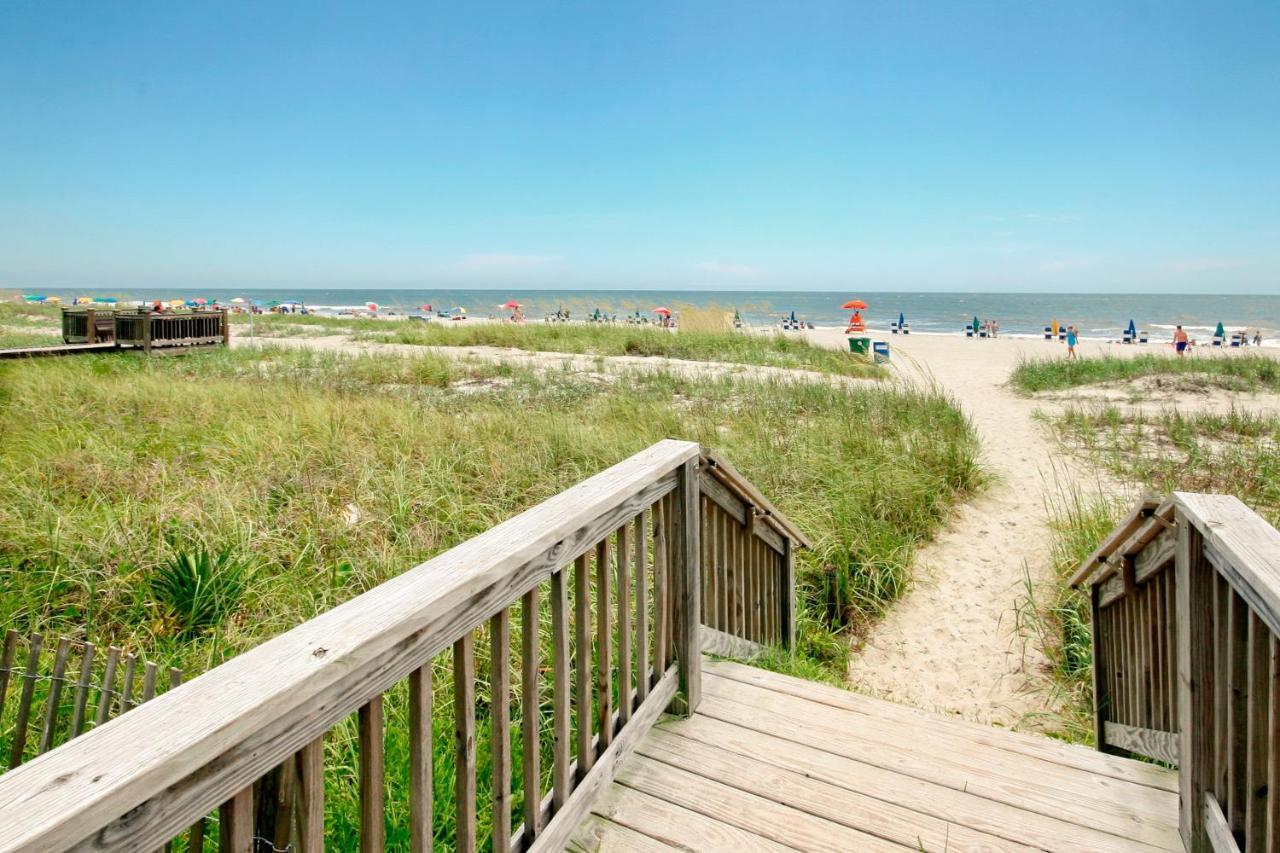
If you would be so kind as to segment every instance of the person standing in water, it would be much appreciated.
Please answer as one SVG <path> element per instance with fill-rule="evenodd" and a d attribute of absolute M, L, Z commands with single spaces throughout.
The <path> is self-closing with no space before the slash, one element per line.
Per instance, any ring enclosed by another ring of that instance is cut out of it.
<path fill-rule="evenodd" d="M 1075 348 L 1078 342 L 1078 338 L 1076 330 L 1073 325 L 1068 325 L 1066 331 L 1066 341 L 1068 348 L 1068 358 L 1073 360 L 1077 358 Z"/>
<path fill-rule="evenodd" d="M 1188 345 L 1188 335 L 1180 324 L 1177 326 L 1173 336 L 1173 340 L 1178 356 L 1180 357 L 1184 356 Z"/>

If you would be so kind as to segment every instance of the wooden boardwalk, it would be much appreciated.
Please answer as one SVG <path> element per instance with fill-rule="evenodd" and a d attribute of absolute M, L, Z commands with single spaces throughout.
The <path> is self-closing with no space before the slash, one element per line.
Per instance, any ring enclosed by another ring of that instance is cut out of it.
<path fill-rule="evenodd" d="M 610 788 L 594 802 L 569 846 L 576 850 L 687 850 L 972 851 L 1184 851 L 1178 832 L 1177 772 L 1036 736 L 976 725 L 734 663 L 703 660 L 703 701 L 690 719 L 666 718 L 651 730 L 621 766 Z"/>

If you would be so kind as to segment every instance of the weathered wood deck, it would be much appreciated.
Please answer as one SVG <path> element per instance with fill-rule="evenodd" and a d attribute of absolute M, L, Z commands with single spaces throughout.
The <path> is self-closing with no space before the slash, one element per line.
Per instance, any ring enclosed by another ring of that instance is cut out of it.
<path fill-rule="evenodd" d="M 1183 851 L 1178 831 L 1177 772 L 1040 737 L 981 726 L 739 664 L 704 660 L 702 701 L 692 718 L 666 718 L 652 729 L 620 767 L 613 783 L 594 803 L 569 845 L 574 850 L 689 850 L 990 851 Z"/>

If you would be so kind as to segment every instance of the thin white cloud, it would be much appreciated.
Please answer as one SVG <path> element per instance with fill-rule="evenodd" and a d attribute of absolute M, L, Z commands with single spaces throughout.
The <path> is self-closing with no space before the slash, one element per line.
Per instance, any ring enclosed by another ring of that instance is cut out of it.
<path fill-rule="evenodd" d="M 1247 266 L 1247 262 L 1239 259 L 1203 257 L 1177 259 L 1169 262 L 1162 267 L 1167 271 L 1174 273 L 1192 273 L 1236 269 Z"/>
<path fill-rule="evenodd" d="M 561 260 L 563 256 L 555 255 L 504 253 L 475 253 L 464 256 L 458 263 L 459 269 L 469 272 L 497 272 L 522 271 L 540 268 Z"/>
<path fill-rule="evenodd" d="M 760 275 L 762 270 L 755 266 L 719 261 L 704 261 L 693 265 L 698 271 L 720 276 L 734 278 L 752 278 Z"/>

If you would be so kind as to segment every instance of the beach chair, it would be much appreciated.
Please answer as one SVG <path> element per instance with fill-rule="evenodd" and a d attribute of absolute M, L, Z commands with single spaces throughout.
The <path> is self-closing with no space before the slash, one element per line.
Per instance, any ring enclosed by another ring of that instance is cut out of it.
<path fill-rule="evenodd" d="M 906 335 L 910 335 L 910 322 L 902 323 L 900 329 L 901 334 Z"/>
<path fill-rule="evenodd" d="M 1149 344 L 1149 332 L 1145 330 L 1141 330 L 1138 334 L 1139 334 L 1138 341 L 1139 344 Z"/>
<path fill-rule="evenodd" d="M 1053 331 L 1051 326 L 1044 326 L 1043 329 L 1044 339 L 1051 341 L 1053 340 Z"/>
<path fill-rule="evenodd" d="M 895 321 L 890 321 L 890 332 L 895 335 L 899 333 L 899 324 Z"/>
<path fill-rule="evenodd" d="M 1214 335 L 1212 342 L 1212 346 L 1217 347 L 1222 347 L 1224 344 L 1224 340 L 1223 336 Z"/>
<path fill-rule="evenodd" d="M 1134 344 L 1134 338 L 1132 334 L 1126 329 L 1123 333 L 1122 343 L 1127 344 Z"/>
<path fill-rule="evenodd" d="M 1065 328 L 1060 328 L 1059 334 L 1058 338 L 1059 342 L 1065 342 L 1067 334 Z"/>
<path fill-rule="evenodd" d="M 965 325 L 963 328 L 964 333 L 966 338 L 974 338 L 974 332 L 973 328 L 969 325 Z"/>

